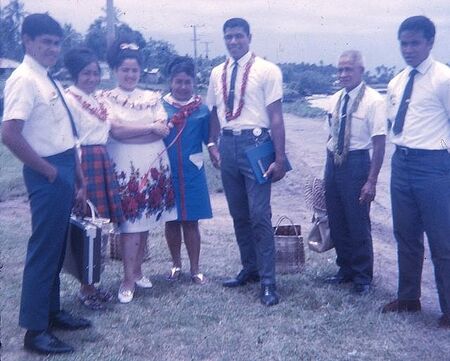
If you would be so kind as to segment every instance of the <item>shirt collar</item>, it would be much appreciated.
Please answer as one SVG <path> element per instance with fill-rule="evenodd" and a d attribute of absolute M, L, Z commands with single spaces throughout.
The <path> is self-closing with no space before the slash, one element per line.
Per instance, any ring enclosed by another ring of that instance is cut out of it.
<path fill-rule="evenodd" d="M 250 59 L 252 55 L 252 53 L 253 52 L 249 51 L 247 53 L 240 58 L 237 62 L 240 67 L 243 67 Z M 230 58 L 229 65 L 230 63 L 229 67 L 232 67 L 235 61 L 233 58 Z"/>
<path fill-rule="evenodd" d="M 23 61 L 24 65 L 25 64 L 33 70 L 43 75 L 47 76 L 48 69 L 44 67 L 40 64 L 31 56 L 27 54 L 25 54 Z"/>
<path fill-rule="evenodd" d="M 424 74 L 428 71 L 431 66 L 433 62 L 433 59 L 431 55 L 429 55 L 426 59 L 415 68 L 419 73 L 423 75 Z M 409 65 L 406 67 L 408 75 L 410 73 L 412 69 L 415 69 Z"/>
<path fill-rule="evenodd" d="M 176 104 L 179 105 L 183 106 L 188 104 L 195 100 L 195 96 L 193 95 L 189 100 L 185 101 L 179 101 L 174 98 L 171 93 L 167 93 L 163 98 L 166 102 L 172 105 Z"/>
<path fill-rule="evenodd" d="M 343 96 L 346 96 L 344 95 L 349 94 L 350 99 L 354 99 L 359 92 L 363 84 L 363 81 L 361 81 L 361 83 L 350 91 L 348 93 L 344 87 L 343 92 Z"/>

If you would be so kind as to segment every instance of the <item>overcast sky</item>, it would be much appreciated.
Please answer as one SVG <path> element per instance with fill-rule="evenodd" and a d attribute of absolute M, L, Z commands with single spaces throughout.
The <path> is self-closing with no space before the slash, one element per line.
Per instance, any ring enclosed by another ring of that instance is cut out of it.
<path fill-rule="evenodd" d="M 431 18 L 437 26 L 437 35 L 433 53 L 436 59 L 445 62 L 450 62 L 450 0 L 272 0 L 114 0 L 114 5 L 123 12 L 120 19 L 142 33 L 145 38 L 151 37 L 171 42 L 179 54 L 193 54 L 192 33 L 191 24 L 199 25 L 198 32 L 200 39 L 197 52 L 204 55 L 206 46 L 203 42 L 209 42 L 209 56 L 213 57 L 225 53 L 221 28 L 224 21 L 231 17 L 243 17 L 249 21 L 253 35 L 252 48 L 257 54 L 275 62 L 310 62 L 317 63 L 322 59 L 325 64 L 334 63 L 342 50 L 353 48 L 362 51 L 366 59 L 366 68 L 371 69 L 380 64 L 395 65 L 399 70 L 403 65 L 396 38 L 396 32 L 400 23 L 408 16 L 425 15 Z M 71 23 L 78 32 L 85 33 L 89 25 L 99 16 L 104 14 L 103 9 L 106 5 L 106 0 L 24 0 L 25 10 L 29 12 L 48 12 L 62 23 Z M 9 0 L 0 0 L 3 4 Z"/>

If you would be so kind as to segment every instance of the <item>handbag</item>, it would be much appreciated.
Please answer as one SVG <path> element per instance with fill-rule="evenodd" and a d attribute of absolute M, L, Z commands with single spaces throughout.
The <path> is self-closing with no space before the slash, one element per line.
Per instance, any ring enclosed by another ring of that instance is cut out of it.
<path fill-rule="evenodd" d="M 273 227 L 274 231 L 274 238 L 276 253 L 276 271 L 282 274 L 291 273 L 297 273 L 302 270 L 305 262 L 305 257 L 303 239 L 301 236 L 301 226 L 293 223 L 291 219 L 285 216 L 281 216 L 279 219 L 275 227 Z M 291 225 L 280 225 L 284 221 L 288 221 Z"/>
<path fill-rule="evenodd" d="M 313 226 L 307 237 L 308 246 L 310 250 L 320 253 L 325 252 L 335 247 L 330 235 L 330 230 L 329 226 L 327 213 L 316 209 L 312 219 Z"/>
<path fill-rule="evenodd" d="M 111 225 L 109 219 L 97 217 L 98 213 L 94 205 L 89 201 L 87 201 L 91 214 L 91 217 L 80 218 L 73 214 L 71 215 L 68 232 L 65 256 L 63 267 L 64 271 L 72 275 L 83 284 L 93 284 L 99 282 L 104 263 L 102 257 L 106 252 L 106 246 L 104 243 L 109 233 L 108 229 Z"/>

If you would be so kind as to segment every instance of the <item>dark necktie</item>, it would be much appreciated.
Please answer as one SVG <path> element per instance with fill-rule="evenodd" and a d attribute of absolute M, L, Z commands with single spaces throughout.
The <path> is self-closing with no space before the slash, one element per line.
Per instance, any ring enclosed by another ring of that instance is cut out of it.
<path fill-rule="evenodd" d="M 397 114 L 395 120 L 393 127 L 393 133 L 397 135 L 402 132 L 405 120 L 405 118 L 408 107 L 413 89 L 414 79 L 415 75 L 419 72 L 414 68 L 409 74 L 409 79 L 406 85 Z"/>
<path fill-rule="evenodd" d="M 78 133 L 74 122 L 73 117 L 68 107 L 64 97 L 61 92 L 58 86 L 52 76 L 48 73 L 47 74 L 48 78 L 49 78 L 57 92 L 68 114 L 69 119 L 71 124 L 72 131 L 75 138 L 78 139 Z"/>
<path fill-rule="evenodd" d="M 228 96 L 227 106 L 228 110 L 232 113 L 233 112 L 234 102 L 235 90 L 236 76 L 237 78 L 238 63 L 236 60 L 233 64 L 233 68 L 232 70 L 230 84 L 230 88 Z"/>
<path fill-rule="evenodd" d="M 347 113 L 347 109 L 348 103 L 350 98 L 348 92 L 344 97 L 344 102 L 341 113 L 340 120 L 340 125 L 338 137 L 337 152 L 338 154 L 342 154 L 344 148 L 345 132 Z"/>

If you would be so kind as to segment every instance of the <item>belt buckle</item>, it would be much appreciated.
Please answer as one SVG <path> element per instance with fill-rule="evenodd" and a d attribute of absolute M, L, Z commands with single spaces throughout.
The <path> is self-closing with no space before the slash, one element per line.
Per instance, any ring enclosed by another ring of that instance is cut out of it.
<path fill-rule="evenodd" d="M 398 147 L 398 148 L 403 155 L 407 156 L 409 152 L 408 148 L 407 147 L 399 146 Z"/>
<path fill-rule="evenodd" d="M 252 132 L 255 137 L 259 137 L 262 133 L 262 129 L 258 127 L 256 128 L 254 128 Z"/>
<path fill-rule="evenodd" d="M 242 130 L 240 129 L 232 129 L 232 132 L 233 136 L 240 136 L 242 134 Z"/>

